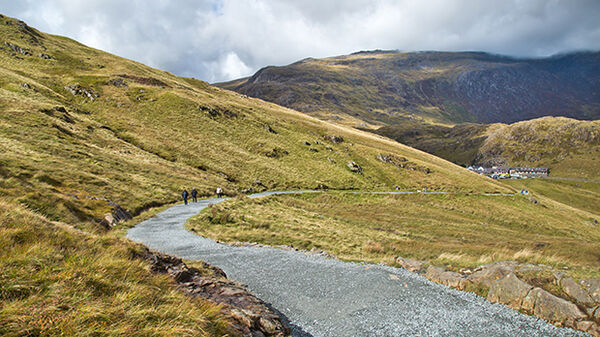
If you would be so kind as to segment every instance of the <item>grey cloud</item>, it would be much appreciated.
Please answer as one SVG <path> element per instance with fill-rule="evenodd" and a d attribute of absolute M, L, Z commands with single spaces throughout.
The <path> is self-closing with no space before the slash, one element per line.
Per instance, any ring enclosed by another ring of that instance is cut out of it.
<path fill-rule="evenodd" d="M 68 36 L 94 47 L 184 76 L 191 76 L 212 82 L 248 75 L 263 66 L 287 64 L 306 57 L 323 57 L 370 49 L 429 50 L 477 50 L 517 56 L 543 56 L 575 50 L 600 50 L 600 0 L 507 0 L 503 1 L 447 0 L 416 1 L 412 0 L 229 0 L 129 1 L 111 0 L 93 1 L 51 0 L 0 0 L 1 12 L 22 19 L 43 31 Z"/>

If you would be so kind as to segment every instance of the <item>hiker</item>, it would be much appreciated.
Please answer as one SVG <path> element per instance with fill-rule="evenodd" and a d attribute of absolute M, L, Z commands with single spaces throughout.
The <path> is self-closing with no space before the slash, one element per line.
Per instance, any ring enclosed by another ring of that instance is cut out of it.
<path fill-rule="evenodd" d="M 223 191 L 221 187 L 217 187 L 216 192 L 218 198 L 222 198 L 221 197 L 223 193 Z"/>
<path fill-rule="evenodd" d="M 198 192 L 197 192 L 196 188 L 193 188 L 191 192 L 191 197 L 192 195 L 193 202 L 197 202 L 197 196 Z"/>
<path fill-rule="evenodd" d="M 184 189 L 183 193 L 182 191 L 182 197 L 184 201 L 184 204 L 187 205 L 188 203 L 188 198 L 189 194 L 187 190 Z"/>

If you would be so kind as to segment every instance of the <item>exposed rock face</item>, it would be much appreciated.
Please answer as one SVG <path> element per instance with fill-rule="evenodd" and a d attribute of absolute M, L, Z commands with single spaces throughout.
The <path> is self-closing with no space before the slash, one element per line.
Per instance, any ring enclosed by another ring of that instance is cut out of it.
<path fill-rule="evenodd" d="M 569 327 L 577 327 L 577 320 L 582 320 L 588 317 L 574 304 L 561 298 L 555 296 L 540 288 L 535 288 L 523 299 L 523 309 L 524 309 L 543 319 Z"/>
<path fill-rule="evenodd" d="M 112 208 L 111 213 L 107 213 L 104 218 L 99 222 L 105 229 L 110 229 L 120 222 L 132 219 L 132 217 L 129 211 L 123 208 L 119 205 L 113 202 L 109 202 L 109 204 Z"/>
<path fill-rule="evenodd" d="M 491 284 L 487 298 L 490 301 L 504 304 L 514 309 L 520 309 L 522 306 L 523 300 L 533 287 L 517 278 L 512 272 L 495 281 Z"/>
<path fill-rule="evenodd" d="M 411 272 L 417 273 L 421 273 L 424 266 L 427 262 L 428 261 L 422 261 L 405 258 L 399 257 L 397 257 L 395 261 L 403 268 Z"/>
<path fill-rule="evenodd" d="M 324 136 L 324 139 L 330 141 L 335 144 L 338 144 L 344 142 L 344 141 L 343 137 L 334 135 L 328 135 Z"/>
<path fill-rule="evenodd" d="M 444 270 L 444 269 L 432 266 L 429 266 L 425 274 L 425 277 L 432 281 L 446 285 L 460 290 L 464 290 L 469 282 L 462 274 L 454 272 Z"/>
<path fill-rule="evenodd" d="M 85 88 L 78 84 L 75 85 L 63 87 L 72 94 L 86 97 L 93 101 L 99 96 L 98 94 L 94 92 L 94 90 L 89 88 Z"/>
<path fill-rule="evenodd" d="M 247 291 L 243 286 L 226 279 L 226 275 L 221 269 L 207 265 L 208 273 L 204 273 L 198 269 L 189 267 L 178 258 L 171 256 L 146 250 L 142 256 L 152 264 L 152 272 L 165 273 L 172 277 L 179 285 L 180 290 L 193 297 L 197 296 L 223 306 L 223 312 L 234 319 L 232 329 L 235 335 L 252 336 L 289 336 L 290 330 L 280 318 L 268 308 L 266 304 Z"/>
<path fill-rule="evenodd" d="M 593 336 L 600 337 L 600 305 L 594 296 L 598 296 L 600 292 L 600 280 L 584 280 L 578 283 L 561 272 L 554 272 L 554 276 L 542 282 L 551 282 L 554 287 L 558 285 L 562 288 L 561 298 L 539 287 L 531 285 L 519 278 L 525 275 L 541 273 L 545 275 L 552 271 L 550 267 L 530 264 L 520 264 L 514 261 L 500 261 L 478 267 L 472 271 L 471 269 L 461 269 L 460 273 L 453 272 L 439 267 L 432 266 L 424 267 L 428 262 L 398 257 L 395 261 L 407 270 L 422 274 L 429 280 L 462 290 L 466 289 L 471 284 L 476 285 L 487 291 L 487 300 L 506 305 L 510 307 L 536 316 L 555 324 L 577 329 L 588 333 Z"/>
<path fill-rule="evenodd" d="M 436 52 L 403 53 L 384 51 L 375 51 L 316 60 L 305 60 L 281 67 L 265 67 L 247 79 L 218 84 L 219 86 L 304 112 L 327 111 L 355 116 L 363 120 L 381 122 L 390 125 L 406 122 L 398 112 L 406 112 L 420 116 L 431 116 L 429 108 L 441 112 L 432 118 L 454 122 L 508 123 L 545 116 L 563 116 L 581 119 L 597 119 L 600 114 L 600 98 L 596 94 L 600 89 L 600 70 L 597 52 L 577 53 L 542 59 L 520 59 L 474 52 L 455 53 Z"/>
<path fill-rule="evenodd" d="M 123 88 L 127 88 L 128 86 L 126 82 L 126 81 L 121 78 L 116 78 L 108 81 L 108 84 L 116 87 Z"/>
<path fill-rule="evenodd" d="M 9 48 L 15 52 L 19 53 L 25 56 L 31 56 L 32 54 L 32 52 L 28 49 L 21 48 L 20 46 L 8 42 L 4 42 L 5 46 L 9 47 Z"/>
<path fill-rule="evenodd" d="M 355 173 L 362 173 L 363 169 L 357 163 L 353 161 L 349 161 L 347 164 L 347 166 L 350 170 L 351 171 Z"/>
<path fill-rule="evenodd" d="M 570 297 L 578 303 L 588 307 L 594 306 L 594 301 L 586 291 L 576 282 L 571 278 L 565 277 L 560 279 L 560 285 L 564 292 Z"/>
<path fill-rule="evenodd" d="M 592 297 L 596 304 L 600 304 L 600 279 L 593 279 L 589 280 L 585 280 L 581 281 L 581 283 L 584 288 L 591 297 Z"/>
<path fill-rule="evenodd" d="M 516 262 L 506 261 L 502 261 L 500 262 L 494 262 L 494 263 L 482 266 L 471 275 L 467 278 L 472 282 L 476 284 L 480 284 L 487 287 L 491 286 L 493 282 L 510 274 L 513 273 L 517 264 Z"/>

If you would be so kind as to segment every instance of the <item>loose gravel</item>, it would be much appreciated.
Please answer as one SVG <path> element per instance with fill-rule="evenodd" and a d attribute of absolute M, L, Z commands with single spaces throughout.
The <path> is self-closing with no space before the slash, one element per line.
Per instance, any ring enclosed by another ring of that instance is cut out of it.
<path fill-rule="evenodd" d="M 197 214 L 209 205 L 227 200 L 223 198 L 215 198 L 185 205 L 176 205 L 129 230 L 127 237 L 158 251 L 188 259 L 205 261 L 223 269 L 229 278 L 247 285 L 248 289 L 283 315 L 290 325 L 294 336 L 548 336 L 587 336 L 586 334 L 563 328 L 558 328 L 536 317 L 524 315 L 505 306 L 491 303 L 471 293 L 458 291 L 429 281 L 423 277 L 400 268 L 370 264 L 344 262 L 295 251 L 260 247 L 240 247 L 220 244 L 187 231 L 184 226 L 187 219 Z M 308 192 L 314 191 L 296 191 L 292 192 L 271 192 L 256 194 L 251 197 L 260 197 L 274 194 Z"/>

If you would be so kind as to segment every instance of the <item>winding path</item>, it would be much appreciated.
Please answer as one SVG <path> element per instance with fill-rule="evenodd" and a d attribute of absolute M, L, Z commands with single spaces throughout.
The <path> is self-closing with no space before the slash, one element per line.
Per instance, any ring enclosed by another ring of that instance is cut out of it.
<path fill-rule="evenodd" d="M 398 268 L 379 265 L 344 262 L 303 253 L 272 248 L 252 247 L 239 247 L 220 244 L 187 231 L 184 226 L 187 219 L 195 215 L 212 203 L 223 202 L 224 198 L 214 198 L 187 205 L 176 205 L 128 230 L 127 238 L 143 243 L 152 249 L 184 258 L 202 260 L 223 269 L 230 279 L 246 284 L 250 291 L 269 304 L 289 321 L 294 336 L 586 336 L 573 330 L 558 328 L 535 317 L 524 315 L 499 304 L 493 304 L 476 295 L 451 289 L 431 282 L 423 277 Z M 255 194 L 250 197 L 259 197 L 276 194 L 316 192 L 312 191 L 292 191 L 288 192 L 268 192 Z M 407 192 L 390 192 L 400 194 Z"/>

